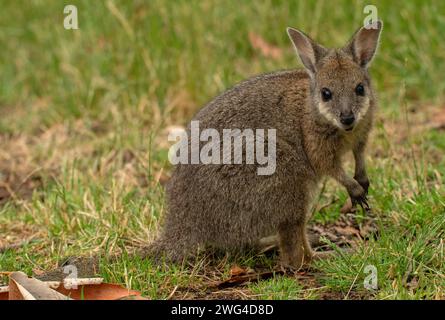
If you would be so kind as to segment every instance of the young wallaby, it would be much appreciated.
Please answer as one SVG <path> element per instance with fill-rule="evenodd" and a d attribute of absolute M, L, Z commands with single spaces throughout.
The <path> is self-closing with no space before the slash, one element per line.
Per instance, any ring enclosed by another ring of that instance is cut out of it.
<path fill-rule="evenodd" d="M 262 75 L 244 81 L 220 95 L 199 111 L 193 120 L 198 121 L 201 129 L 213 128 L 220 132 L 224 129 L 276 129 L 276 141 L 264 138 L 265 144 L 276 142 L 276 166 L 274 174 L 262 175 L 257 174 L 258 163 L 250 164 L 181 164 L 177 165 L 166 188 L 167 208 L 164 225 L 159 238 L 150 247 L 151 253 L 162 255 L 169 259 L 177 261 L 188 256 L 200 247 L 210 247 L 227 250 L 253 245 L 261 238 L 278 232 L 282 264 L 298 268 L 307 263 L 315 256 L 307 239 L 306 229 L 312 197 L 322 176 L 330 176 L 345 187 L 354 203 L 367 206 L 367 194 L 369 182 L 365 168 L 364 151 L 377 103 L 368 68 L 378 45 L 382 22 L 378 21 L 358 30 L 349 42 L 341 49 L 328 49 L 318 44 L 302 32 L 288 27 L 288 34 L 305 68 Z M 342 166 L 342 156 L 351 149 L 355 158 L 355 177 L 348 177 Z"/>

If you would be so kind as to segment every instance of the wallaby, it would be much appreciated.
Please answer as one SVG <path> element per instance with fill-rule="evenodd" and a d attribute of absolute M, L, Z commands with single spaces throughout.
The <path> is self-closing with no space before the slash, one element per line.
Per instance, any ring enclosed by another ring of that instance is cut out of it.
<path fill-rule="evenodd" d="M 369 183 L 365 167 L 364 152 L 377 103 L 368 68 L 377 48 L 383 24 L 380 20 L 359 29 L 345 46 L 339 49 L 328 49 L 318 44 L 302 32 L 292 28 L 286 30 L 305 68 L 262 75 L 244 81 L 221 94 L 199 111 L 193 120 L 199 121 L 200 128 L 213 128 L 220 132 L 226 128 L 276 129 L 276 171 L 269 175 L 258 175 L 256 169 L 260 164 L 180 164 L 176 166 L 166 188 L 167 208 L 163 228 L 159 237 L 149 248 L 149 252 L 177 261 L 189 256 L 202 246 L 228 250 L 254 245 L 261 238 L 278 232 L 281 263 L 298 268 L 316 256 L 307 240 L 306 225 L 310 215 L 311 200 L 322 177 L 329 175 L 345 187 L 354 204 L 367 206 L 367 194 Z M 355 174 L 353 178 L 347 175 L 342 166 L 342 156 L 351 149 L 355 159 Z"/>

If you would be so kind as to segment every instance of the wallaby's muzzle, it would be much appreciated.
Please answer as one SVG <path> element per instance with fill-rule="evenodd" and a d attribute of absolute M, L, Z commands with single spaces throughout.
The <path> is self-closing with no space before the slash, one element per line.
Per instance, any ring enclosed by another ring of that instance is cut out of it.
<path fill-rule="evenodd" d="M 354 114 L 352 112 L 345 115 L 343 114 L 340 115 L 340 121 L 346 131 L 348 131 L 352 130 L 354 126 L 355 118 Z"/>

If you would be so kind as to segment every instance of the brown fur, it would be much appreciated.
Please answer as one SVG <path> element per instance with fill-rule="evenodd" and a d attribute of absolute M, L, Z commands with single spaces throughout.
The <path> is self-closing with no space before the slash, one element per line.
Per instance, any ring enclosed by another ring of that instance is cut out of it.
<path fill-rule="evenodd" d="M 289 34 L 306 69 L 286 71 L 263 75 L 244 81 L 220 95 L 198 112 L 194 119 L 200 121 L 200 128 L 214 128 L 221 132 L 223 128 L 277 129 L 276 172 L 271 175 L 257 176 L 256 165 L 217 165 L 213 164 L 177 165 L 166 189 L 168 205 L 162 232 L 158 240 L 151 245 L 150 252 L 155 255 L 164 255 L 168 258 L 177 261 L 195 252 L 199 247 L 210 247 L 231 250 L 254 244 L 261 238 L 279 232 L 281 259 L 284 264 L 299 267 L 314 256 L 306 236 L 306 225 L 309 215 L 310 204 L 318 183 L 323 176 L 331 176 L 344 186 L 355 203 L 366 204 L 366 194 L 369 183 L 366 173 L 363 154 L 377 101 L 367 69 L 368 64 L 374 54 L 382 24 L 378 22 L 378 30 L 370 31 L 362 28 L 343 49 L 325 49 L 299 31 L 290 28 Z M 342 167 L 342 156 L 351 149 L 354 153 L 356 165 L 354 178 L 347 176 Z M 348 132 L 338 125 L 342 112 L 352 112 L 359 120 L 352 131 Z M 320 89 L 329 88 L 333 94 L 332 100 L 325 102 L 328 110 L 323 115 L 318 106 L 321 101 Z M 365 86 L 365 97 L 357 95 L 354 90 L 360 81 Z M 369 100 L 369 108 L 365 107 Z"/>

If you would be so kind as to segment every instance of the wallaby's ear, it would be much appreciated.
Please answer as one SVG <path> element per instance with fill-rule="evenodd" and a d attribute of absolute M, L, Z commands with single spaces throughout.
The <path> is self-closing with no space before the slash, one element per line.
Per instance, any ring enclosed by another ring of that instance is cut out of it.
<path fill-rule="evenodd" d="M 350 53 L 353 57 L 354 61 L 358 63 L 361 66 L 365 68 L 369 65 L 374 56 L 379 43 L 379 39 L 381 31 L 383 27 L 382 21 L 378 20 L 363 27 L 358 30 L 354 35 L 350 41 L 345 47 L 346 51 Z"/>
<path fill-rule="evenodd" d="M 318 44 L 309 37 L 302 32 L 298 30 L 288 27 L 287 32 L 301 60 L 303 64 L 312 76 L 316 71 L 316 65 L 319 60 L 327 53 L 327 49 Z"/>

